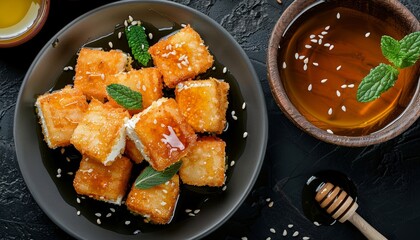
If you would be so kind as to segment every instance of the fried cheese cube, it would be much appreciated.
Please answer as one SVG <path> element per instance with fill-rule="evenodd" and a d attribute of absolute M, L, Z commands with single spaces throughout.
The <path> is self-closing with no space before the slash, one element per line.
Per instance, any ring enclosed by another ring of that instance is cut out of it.
<path fill-rule="evenodd" d="M 83 48 L 79 52 L 75 69 L 74 87 L 82 91 L 86 95 L 88 99 L 95 98 L 103 103 L 107 96 L 106 91 L 106 84 L 105 79 L 107 76 L 122 72 L 127 69 L 131 69 L 131 58 L 125 53 L 119 50 L 112 50 L 108 52 L 97 49 Z"/>
<path fill-rule="evenodd" d="M 145 160 L 157 171 L 162 171 L 186 155 L 190 147 L 196 140 L 196 135 L 179 110 L 176 101 L 171 98 L 162 98 L 154 102 L 142 112 L 135 115 L 127 122 L 126 127 L 128 136 L 135 144 L 142 154 Z"/>
<path fill-rule="evenodd" d="M 228 83 L 212 78 L 205 80 L 193 80 L 182 82 L 177 85 L 175 90 L 176 100 L 182 113 L 186 118 L 188 122 L 196 132 L 211 132 L 219 134 L 222 133 L 226 123 L 226 113 L 228 105 L 228 99 L 227 99 L 229 88 L 230 88 Z"/>
<path fill-rule="evenodd" d="M 142 103 L 143 109 L 151 105 L 152 102 L 162 97 L 163 95 L 162 88 L 163 90 L 162 76 L 160 72 L 157 68 L 153 67 L 151 68 L 143 68 L 139 70 L 134 70 L 113 75 L 108 75 L 106 81 L 107 85 L 115 83 L 124 85 L 130 88 L 135 91 L 140 92 L 142 96 Z M 112 98 L 108 96 L 109 102 L 115 106 L 120 106 Z M 140 110 L 136 111 L 130 111 L 132 114 L 140 112 Z"/>
<path fill-rule="evenodd" d="M 137 164 L 141 163 L 144 159 L 143 155 L 141 153 L 137 148 L 135 144 L 131 139 L 127 137 L 126 139 L 125 154 L 128 157 L 134 162 Z"/>
<path fill-rule="evenodd" d="M 70 145 L 70 139 L 74 130 L 81 120 L 88 107 L 88 104 L 85 97 L 82 92 L 69 86 L 67 86 L 60 90 L 45 94 L 38 97 L 35 104 L 44 137 L 44 140 L 47 144 L 49 148 L 53 149 Z"/>
<path fill-rule="evenodd" d="M 165 39 L 160 41 L 149 48 L 149 52 L 151 55 L 155 66 L 157 66 L 162 73 L 165 84 L 170 88 L 174 88 L 177 83 L 185 80 L 192 79 L 199 74 L 204 72 L 212 66 L 214 61 L 213 57 L 208 50 L 200 36 L 195 30 L 188 25 L 173 35 Z"/>
<path fill-rule="evenodd" d="M 124 150 L 126 137 L 125 128 L 125 124 L 129 118 L 128 112 L 121 108 L 115 108 L 108 104 L 104 104 L 95 99 L 92 99 L 82 120 L 74 131 L 70 141 L 78 151 L 85 155 L 106 165 L 110 165 Z"/>
<path fill-rule="evenodd" d="M 73 186 L 78 194 L 87 196 L 97 200 L 99 200 L 115 204 L 120 205 L 128 187 L 128 183 L 132 168 L 132 162 L 127 158 L 122 156 L 116 159 L 112 165 L 106 166 L 96 161 L 85 156 L 83 156 L 78 170 L 73 181 Z"/>
<path fill-rule="evenodd" d="M 225 151 L 226 143 L 220 138 L 207 136 L 198 139 L 187 155 L 182 158 L 182 164 L 179 172 L 182 182 L 189 185 L 202 186 L 223 186 L 225 179 L 225 170 L 226 166 L 225 159 Z"/>
<path fill-rule="evenodd" d="M 145 221 L 150 222 L 156 224 L 166 224 L 170 222 L 173 216 L 175 208 L 179 194 L 179 177 L 176 173 L 170 180 L 165 183 L 158 185 L 148 189 L 141 189 L 137 188 L 133 185 L 129 194 L 126 200 L 126 205 L 129 211 L 130 211 L 134 214 L 139 214 L 146 218 Z"/>

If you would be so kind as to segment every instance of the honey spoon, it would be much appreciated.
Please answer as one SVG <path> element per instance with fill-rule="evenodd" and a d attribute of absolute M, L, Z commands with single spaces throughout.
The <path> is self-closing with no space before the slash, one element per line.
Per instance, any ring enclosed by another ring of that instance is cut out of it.
<path fill-rule="evenodd" d="M 387 239 L 367 222 L 356 212 L 358 205 L 352 197 L 339 187 L 328 182 L 322 184 L 318 187 L 316 196 L 315 197 L 316 201 L 320 204 L 321 208 L 325 209 L 332 217 L 342 223 L 348 220 L 356 227 L 369 239 L 376 240 L 385 240 Z"/>

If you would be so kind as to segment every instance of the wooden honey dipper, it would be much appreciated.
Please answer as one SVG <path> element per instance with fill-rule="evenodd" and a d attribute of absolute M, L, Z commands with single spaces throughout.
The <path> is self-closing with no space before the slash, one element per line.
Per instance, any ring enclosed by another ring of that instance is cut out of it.
<path fill-rule="evenodd" d="M 356 211 L 358 205 L 350 195 L 349 195 L 343 190 L 341 188 L 330 183 L 323 183 L 318 187 L 318 191 L 315 197 L 316 201 L 320 204 L 321 208 L 325 209 L 327 213 L 332 215 L 332 217 L 342 223 L 348 220 L 364 234 L 368 239 L 377 240 L 386 240 L 386 238 L 362 218 Z"/>

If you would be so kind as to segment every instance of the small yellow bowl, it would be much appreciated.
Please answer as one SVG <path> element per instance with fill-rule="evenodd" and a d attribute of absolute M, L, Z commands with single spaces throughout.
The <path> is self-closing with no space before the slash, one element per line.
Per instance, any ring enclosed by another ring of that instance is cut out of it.
<path fill-rule="evenodd" d="M 50 0 L 2 0 L 0 3 L 0 48 L 6 48 L 19 45 L 29 40 L 35 36 L 43 26 L 48 16 L 50 5 Z"/>

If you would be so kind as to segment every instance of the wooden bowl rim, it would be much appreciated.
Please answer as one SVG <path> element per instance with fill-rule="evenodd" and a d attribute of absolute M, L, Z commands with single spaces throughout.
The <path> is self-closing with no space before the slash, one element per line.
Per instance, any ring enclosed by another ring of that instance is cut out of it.
<path fill-rule="evenodd" d="M 420 80 L 418 83 L 414 95 L 404 111 L 393 121 L 383 128 L 368 135 L 360 136 L 344 136 L 331 134 L 317 127 L 308 121 L 296 108 L 289 99 L 281 82 L 277 59 L 280 40 L 283 34 L 296 16 L 306 8 L 321 1 L 317 0 L 295 0 L 283 13 L 275 25 L 270 36 L 267 54 L 267 72 L 269 85 L 273 96 L 277 104 L 284 114 L 297 126 L 301 129 L 319 140 L 338 145 L 353 147 L 358 147 L 367 146 L 384 142 L 389 140 L 397 136 L 409 128 L 420 116 Z M 398 1 L 394 0 L 385 1 L 381 0 L 370 0 L 375 4 L 386 7 L 395 12 L 395 16 L 402 19 L 407 22 L 412 26 L 412 31 L 420 31 L 420 24 L 416 17 L 402 4 Z"/>

